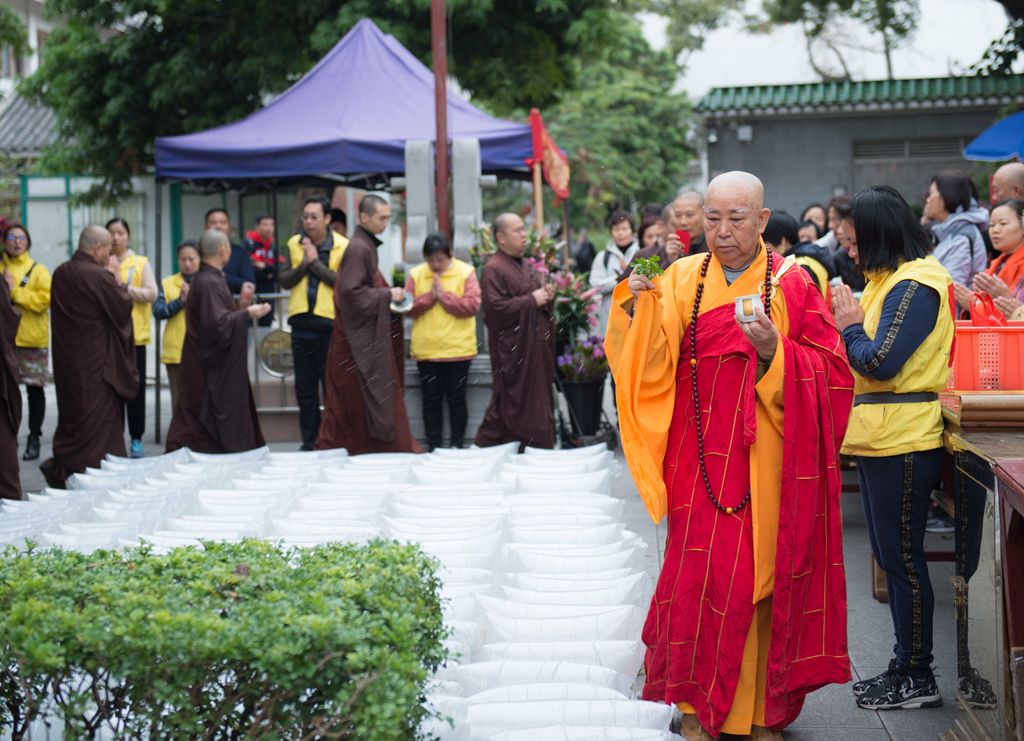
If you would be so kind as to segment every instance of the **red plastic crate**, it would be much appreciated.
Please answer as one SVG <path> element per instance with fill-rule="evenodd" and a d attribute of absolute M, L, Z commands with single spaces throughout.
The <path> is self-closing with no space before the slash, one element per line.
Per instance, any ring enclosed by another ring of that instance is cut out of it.
<path fill-rule="evenodd" d="M 953 363 L 947 389 L 966 391 L 1009 390 L 1024 390 L 1024 322 L 1015 322 L 1006 327 L 975 327 L 971 322 L 957 321 L 956 326 L 956 343 Z"/>

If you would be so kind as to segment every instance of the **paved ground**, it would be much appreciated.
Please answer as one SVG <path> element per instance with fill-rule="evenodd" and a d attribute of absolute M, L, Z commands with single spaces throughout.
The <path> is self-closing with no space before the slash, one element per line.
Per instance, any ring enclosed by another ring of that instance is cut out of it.
<path fill-rule="evenodd" d="M 936 593 L 935 632 L 935 653 L 939 685 L 946 704 L 938 709 L 877 713 L 856 708 L 849 686 L 832 686 L 810 695 L 802 715 L 786 735 L 790 741 L 914 741 L 933 739 L 950 728 L 961 712 L 956 704 L 955 636 L 950 578 L 953 572 L 951 563 L 932 563 L 929 570 Z M 849 644 L 855 679 L 871 676 L 882 671 L 890 658 L 893 640 L 889 607 L 874 600 L 870 592 L 870 550 L 858 495 L 846 493 L 843 504 L 849 613 Z M 992 619 L 995 603 L 991 558 L 981 568 L 971 584 L 971 644 L 975 665 L 991 680 L 996 627 Z M 629 527 L 642 535 L 648 543 L 648 568 L 655 578 L 660 567 L 665 527 L 652 525 L 627 473 L 615 483 L 615 494 L 626 498 L 626 516 Z M 48 390 L 48 408 L 43 440 L 43 458 L 48 456 L 57 416 L 52 385 Z M 37 491 L 45 485 L 35 463 L 22 466 L 22 483 L 26 491 Z M 154 409 L 151 402 L 145 442 L 148 454 L 162 453 L 162 446 L 153 442 Z M 952 536 L 929 536 L 929 547 L 938 550 L 952 550 Z M 164 431 L 168 422 L 169 396 L 164 392 Z M 298 445 L 274 445 L 280 449 L 298 449 Z M 995 730 L 991 711 L 978 711 L 987 715 Z"/>

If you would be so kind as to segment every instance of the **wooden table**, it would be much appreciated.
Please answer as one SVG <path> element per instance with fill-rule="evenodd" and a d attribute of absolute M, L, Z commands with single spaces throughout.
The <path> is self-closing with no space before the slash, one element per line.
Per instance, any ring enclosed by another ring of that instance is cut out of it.
<path fill-rule="evenodd" d="M 973 671 L 967 646 L 967 582 L 976 567 L 980 546 L 970 531 L 968 520 L 976 527 L 990 491 L 997 509 L 999 552 L 1001 556 L 1002 612 L 1005 639 L 1000 671 L 1006 691 L 1003 698 L 998 698 L 1005 731 L 1009 738 L 1024 738 L 1024 432 L 1004 431 L 973 432 L 950 428 L 945 435 L 944 444 L 952 465 L 952 487 L 950 491 L 957 510 L 965 512 L 966 517 L 957 517 L 955 599 L 957 609 L 958 673 L 961 678 Z"/>

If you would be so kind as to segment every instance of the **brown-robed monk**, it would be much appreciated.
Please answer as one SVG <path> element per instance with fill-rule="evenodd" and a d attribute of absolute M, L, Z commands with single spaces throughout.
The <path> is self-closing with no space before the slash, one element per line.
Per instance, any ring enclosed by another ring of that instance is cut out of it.
<path fill-rule="evenodd" d="M 390 207 L 382 198 L 371 194 L 363 197 L 359 207 L 359 223 L 343 256 L 334 290 L 335 313 L 334 326 L 326 363 L 324 412 L 316 449 L 346 448 L 352 454 L 379 452 L 423 452 L 411 433 L 404 400 L 404 340 L 401 316 L 391 312 L 390 303 L 404 299 L 403 288 L 390 288 L 379 271 L 377 250 L 382 242 L 377 236 L 386 230 L 390 216 Z"/>
<path fill-rule="evenodd" d="M 184 447 L 203 453 L 228 453 L 249 450 L 264 445 L 246 367 L 248 325 L 252 319 L 258 319 L 269 313 L 271 305 L 262 303 L 240 309 L 236 307 L 222 271 L 231 256 L 231 246 L 227 236 L 219 230 L 209 228 L 201 237 L 199 245 L 202 264 L 192 280 L 186 310 L 186 333 L 181 362 L 181 388 L 167 437 L 167 452 Z"/>
<path fill-rule="evenodd" d="M 75 255 L 54 271 L 51 288 L 51 322 L 54 377 L 58 408 L 58 422 L 53 441 L 53 457 L 40 465 L 49 486 L 60 488 L 71 474 L 84 471 L 86 467 L 97 467 L 107 454 L 125 456 L 123 409 L 124 401 L 135 397 L 139 381 L 135 358 L 132 319 L 133 300 L 119 278 L 117 264 L 110 261 L 111 239 L 109 232 L 100 226 L 91 225 L 82 230 Z"/>
<path fill-rule="evenodd" d="M 0 499 L 22 499 L 16 439 L 22 415 L 22 401 L 19 386 L 18 363 L 14 348 L 20 316 L 11 303 L 9 281 L 0 280 Z"/>
<path fill-rule="evenodd" d="M 534 447 L 553 448 L 554 430 L 552 403 L 552 386 L 554 371 L 552 303 L 554 292 L 544 285 L 541 277 L 523 258 L 527 244 L 526 226 L 518 215 L 507 213 L 496 218 L 494 223 L 495 239 L 498 248 L 484 268 L 481 282 L 484 314 L 492 369 L 492 399 L 476 436 L 475 445 L 485 447 L 515 441 Z"/>

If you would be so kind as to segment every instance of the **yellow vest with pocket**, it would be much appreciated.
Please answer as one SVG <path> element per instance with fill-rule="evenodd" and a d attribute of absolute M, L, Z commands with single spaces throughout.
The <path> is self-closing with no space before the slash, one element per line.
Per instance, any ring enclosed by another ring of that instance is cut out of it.
<path fill-rule="evenodd" d="M 950 372 L 950 358 L 955 327 L 950 304 L 951 275 L 932 256 L 903 263 L 896 271 L 871 276 L 860 300 L 865 313 L 863 326 L 868 337 L 875 338 L 886 295 L 900 282 L 911 280 L 936 291 L 940 299 L 935 327 L 893 378 L 881 380 L 859 374 L 854 368 L 855 395 L 882 392 L 904 393 L 939 392 L 946 388 Z M 929 402 L 855 405 L 851 414 L 842 452 L 849 455 L 880 457 L 934 449 L 942 446 L 943 421 L 939 401 Z"/>
<path fill-rule="evenodd" d="M 161 354 L 161 362 L 170 365 L 181 364 L 183 344 L 186 332 L 185 309 L 183 309 L 166 321 L 162 337 Z M 163 279 L 162 284 L 165 302 L 169 303 L 180 298 L 183 281 L 183 277 L 180 272 Z"/>
<path fill-rule="evenodd" d="M 151 311 L 151 304 L 135 302 L 133 300 L 132 316 L 134 332 L 134 341 L 136 346 L 148 345 L 150 341 L 152 316 Z M 141 287 L 145 266 L 149 263 L 147 258 L 137 254 L 133 254 L 120 263 L 120 273 L 121 279 L 125 286 Z"/>
<path fill-rule="evenodd" d="M 418 360 L 431 361 L 471 357 L 477 355 L 476 317 L 456 317 L 445 310 L 439 303 L 435 303 L 429 310 L 413 321 L 411 341 L 411 356 Z M 474 271 L 472 266 L 454 258 L 440 279 L 443 290 L 463 297 L 467 280 Z M 430 294 L 434 275 L 426 263 L 422 263 L 411 270 L 409 274 L 413 282 L 416 295 Z"/>
<path fill-rule="evenodd" d="M 291 290 L 288 303 L 288 317 L 309 312 L 307 291 L 308 277 L 304 276 Z M 335 316 L 333 295 L 334 288 L 321 282 L 317 288 L 316 301 L 313 311 L 314 315 L 333 320 Z M 338 271 L 344 252 L 348 245 L 347 238 L 331 230 L 333 242 L 328 261 L 328 267 L 333 273 Z M 301 264 L 304 258 L 304 250 L 301 243 L 302 235 L 292 235 L 288 242 L 291 268 L 294 268 Z"/>

